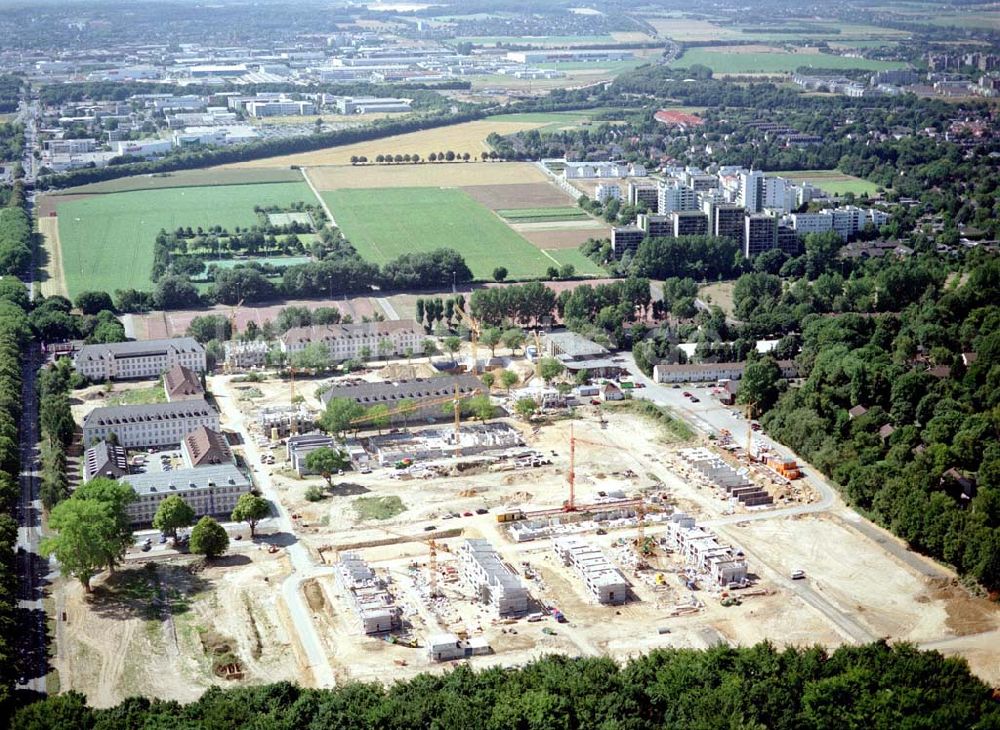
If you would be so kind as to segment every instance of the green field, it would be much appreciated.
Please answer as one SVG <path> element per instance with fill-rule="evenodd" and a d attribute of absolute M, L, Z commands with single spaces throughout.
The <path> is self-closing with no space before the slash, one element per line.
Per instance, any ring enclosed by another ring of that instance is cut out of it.
<path fill-rule="evenodd" d="M 547 249 L 546 253 L 557 261 L 560 265 L 567 264 L 573 264 L 576 275 L 591 276 L 607 276 L 607 272 L 585 256 L 582 252 L 574 248 L 568 248 L 566 249 Z"/>
<path fill-rule="evenodd" d="M 570 220 L 589 219 L 588 214 L 578 207 L 564 206 L 565 207 L 531 208 L 500 210 L 496 211 L 498 215 L 511 222 L 537 222 Z"/>
<path fill-rule="evenodd" d="M 507 267 L 510 278 L 540 277 L 554 261 L 514 231 L 488 209 L 459 190 L 427 187 L 384 189 L 374 194 L 372 190 L 344 189 L 322 193 L 344 235 L 365 259 L 383 264 L 405 253 L 451 247 L 462 254 L 476 278 L 490 279 L 496 266 Z"/>
<path fill-rule="evenodd" d="M 798 182 L 808 182 L 831 194 L 840 195 L 848 193 L 874 195 L 879 187 L 873 182 L 860 178 L 844 174 L 836 170 L 807 170 L 805 171 L 789 171 L 769 172 L 768 175 L 779 176 Z"/>
<path fill-rule="evenodd" d="M 824 54 L 809 54 L 770 52 L 752 52 L 740 53 L 698 48 L 694 48 L 684 52 L 674 65 L 685 67 L 697 64 L 705 65 L 717 73 L 739 74 L 744 73 L 790 73 L 801 67 L 810 67 L 828 69 L 855 69 L 876 71 L 904 67 L 904 63 L 853 58 Z"/>
<path fill-rule="evenodd" d="M 218 224 L 229 229 L 254 225 L 258 220 L 253 208 L 256 204 L 286 206 L 298 201 L 312 202 L 315 198 L 305 182 L 239 185 L 137 191 L 100 195 L 58 204 L 59 237 L 66 285 L 71 297 L 84 290 L 102 290 L 110 292 L 123 288 L 149 289 L 154 239 L 160 229 L 173 230 L 179 226 L 206 227 Z"/>

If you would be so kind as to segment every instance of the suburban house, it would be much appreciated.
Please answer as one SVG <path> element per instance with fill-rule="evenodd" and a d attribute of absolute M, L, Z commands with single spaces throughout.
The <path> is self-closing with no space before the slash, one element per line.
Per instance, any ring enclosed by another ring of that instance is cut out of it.
<path fill-rule="evenodd" d="M 419 355 L 425 334 L 423 329 L 415 320 L 396 320 L 368 323 L 315 325 L 290 329 L 279 339 L 279 346 L 282 352 L 289 354 L 300 352 L 316 342 L 328 347 L 331 359 L 338 362 L 356 359 L 368 360 L 390 356 L 404 356 L 408 350 Z"/>
<path fill-rule="evenodd" d="M 207 369 L 205 348 L 192 337 L 85 345 L 74 355 L 74 367 L 85 377 L 92 381 L 157 378 L 177 363 L 199 373 Z"/>
<path fill-rule="evenodd" d="M 188 400 L 171 403 L 105 407 L 97 408 L 86 415 L 83 420 L 83 444 L 90 444 L 97 440 L 105 440 L 111 433 L 115 434 L 120 445 L 129 448 L 140 448 L 180 444 L 184 436 L 200 425 L 219 431 L 220 421 L 218 412 L 204 400 Z"/>

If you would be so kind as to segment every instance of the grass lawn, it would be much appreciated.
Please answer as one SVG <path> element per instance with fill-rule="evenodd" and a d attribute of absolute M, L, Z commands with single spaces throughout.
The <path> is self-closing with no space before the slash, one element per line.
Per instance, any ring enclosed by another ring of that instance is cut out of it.
<path fill-rule="evenodd" d="M 607 272 L 598 265 L 586 257 L 582 252 L 577 249 L 568 248 L 566 249 L 545 249 L 547 254 L 558 261 L 560 265 L 567 264 L 573 265 L 575 270 L 575 275 L 594 276 L 607 276 Z"/>
<path fill-rule="evenodd" d="M 878 185 L 868 180 L 844 174 L 836 170 L 808 170 L 806 171 L 790 171 L 767 173 L 770 175 L 781 176 L 797 182 L 808 182 L 831 194 L 838 195 L 853 193 L 859 196 L 866 193 L 873 196 L 877 191 Z"/>
<path fill-rule="evenodd" d="M 507 267 L 511 279 L 540 276 L 554 262 L 508 226 L 487 208 L 458 189 L 426 188 L 388 188 L 377 193 L 363 189 L 327 191 L 322 194 L 344 234 L 363 257 L 380 265 L 405 253 L 432 250 L 444 247 L 460 251 L 476 278 L 491 278 L 493 269 L 498 266 Z"/>
<path fill-rule="evenodd" d="M 568 206 L 562 207 L 532 208 L 501 210 L 495 211 L 504 219 L 514 222 L 535 222 L 589 219 L 589 215 L 579 208 Z"/>
<path fill-rule="evenodd" d="M 108 396 L 109 405 L 138 405 L 164 403 L 167 402 L 166 395 L 162 384 L 158 383 L 155 385 L 143 388 L 136 388 L 114 393 Z"/>
<path fill-rule="evenodd" d="M 360 520 L 382 520 L 391 518 L 404 512 L 406 508 L 398 496 L 385 496 L 381 497 L 360 497 L 352 501 L 352 505 Z"/>
<path fill-rule="evenodd" d="M 236 226 L 249 226 L 257 223 L 254 205 L 287 205 L 299 201 L 311 201 L 315 198 L 306 183 L 298 182 L 135 191 L 102 195 L 69 201 L 58 206 L 59 236 L 66 286 L 71 298 L 86 290 L 112 291 L 125 288 L 150 289 L 154 238 L 161 229 L 172 230 L 179 226 L 206 227 L 218 224 L 231 230 Z"/>
<path fill-rule="evenodd" d="M 725 51 L 697 48 L 693 48 L 685 52 L 673 65 L 684 67 L 699 64 L 705 65 L 717 73 L 790 73 L 801 67 L 809 67 L 829 69 L 842 69 L 883 70 L 904 67 L 903 63 L 844 57 L 825 54 L 815 54 L 776 52 L 751 52 Z"/>

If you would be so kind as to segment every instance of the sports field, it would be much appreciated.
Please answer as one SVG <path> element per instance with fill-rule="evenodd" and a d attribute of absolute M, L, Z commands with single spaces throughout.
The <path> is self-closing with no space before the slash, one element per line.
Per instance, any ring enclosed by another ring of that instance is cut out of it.
<path fill-rule="evenodd" d="M 844 174 L 836 170 L 807 170 L 805 171 L 786 171 L 767 173 L 770 175 L 781 176 L 797 182 L 808 182 L 831 194 L 840 195 L 848 193 L 874 195 L 879 187 L 874 183 L 864 179 Z"/>
<path fill-rule="evenodd" d="M 491 279 L 494 267 L 505 266 L 511 279 L 543 276 L 547 268 L 558 263 L 558 259 L 534 246 L 507 225 L 491 211 L 460 190 L 424 187 L 386 189 L 377 194 L 362 189 L 326 191 L 322 194 L 344 234 L 364 258 L 382 264 L 405 253 L 446 247 L 460 251 L 476 278 Z M 590 271 L 581 269 L 579 273 L 597 273 L 596 267 Z"/>
<path fill-rule="evenodd" d="M 254 205 L 286 206 L 298 201 L 312 202 L 315 198 L 305 182 L 144 190 L 78 198 L 57 205 L 60 252 L 66 288 L 71 297 L 85 290 L 102 290 L 110 292 L 124 288 L 151 289 L 150 274 L 155 236 L 161 229 L 172 230 L 179 226 L 206 227 L 218 224 L 230 229 L 239 226 L 250 226 L 257 222 Z"/>
<path fill-rule="evenodd" d="M 725 74 L 790 73 L 801 67 L 829 69 L 855 69 L 876 71 L 904 67 L 902 63 L 815 53 L 789 53 L 777 48 L 765 51 L 758 46 L 729 46 L 712 48 L 693 48 L 684 52 L 674 65 L 684 67 L 699 64 L 709 67 L 715 72 Z"/>

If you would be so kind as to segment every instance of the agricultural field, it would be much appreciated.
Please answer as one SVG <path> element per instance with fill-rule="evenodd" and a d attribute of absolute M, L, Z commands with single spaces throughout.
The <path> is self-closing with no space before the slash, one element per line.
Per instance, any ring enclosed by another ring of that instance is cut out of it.
<path fill-rule="evenodd" d="M 549 47 L 580 46 L 586 46 L 596 44 L 610 44 L 616 41 L 609 33 L 601 35 L 577 36 L 498 36 L 464 37 L 455 38 L 452 42 L 457 43 L 466 42 L 482 46 L 497 46 L 498 44 L 522 46 L 531 46 L 541 48 Z"/>
<path fill-rule="evenodd" d="M 286 168 L 291 165 L 309 166 L 326 165 L 349 165 L 352 156 L 365 156 L 372 160 L 379 154 L 417 154 L 426 159 L 430 153 L 451 150 L 459 154 L 466 152 L 478 159 L 481 152 L 490 150 L 485 140 L 492 131 L 504 135 L 545 126 L 541 123 L 477 120 L 464 123 L 392 136 L 380 139 L 283 156 L 248 161 L 225 166 L 226 169 L 269 168 L 281 167 Z"/>
<path fill-rule="evenodd" d="M 319 191 L 346 188 L 383 188 L 437 186 L 442 187 L 481 186 L 485 189 L 502 190 L 510 186 L 523 184 L 535 187 L 540 183 L 543 191 L 555 191 L 558 203 L 568 199 L 546 182 L 547 176 L 532 164 L 515 162 L 435 163 L 391 165 L 335 165 L 312 167 L 307 170 L 309 178 Z M 513 204 L 499 207 L 518 207 Z M 546 205 L 551 204 L 547 201 L 538 201 Z"/>
<path fill-rule="evenodd" d="M 844 174 L 836 170 L 809 170 L 807 171 L 793 171 L 769 173 L 787 178 L 796 182 L 807 182 L 814 185 L 831 194 L 838 195 L 853 193 L 860 196 L 864 194 L 873 195 L 877 192 L 878 186 L 874 183 L 864 179 Z"/>
<path fill-rule="evenodd" d="M 529 208 L 500 210 L 496 213 L 509 222 L 518 223 L 526 223 L 577 220 L 589 220 L 588 214 L 583 209 L 568 207 L 557 207 L 553 208 Z"/>
<path fill-rule="evenodd" d="M 409 252 L 449 247 L 461 252 L 475 277 L 490 279 L 495 266 L 506 266 L 511 278 L 537 277 L 555 262 L 506 225 L 490 211 L 459 190 L 422 187 L 387 189 L 376 195 L 362 189 L 328 191 L 322 194 L 340 228 L 365 259 L 381 264 Z"/>
<path fill-rule="evenodd" d="M 555 132 L 575 130 L 587 126 L 599 124 L 615 124 L 615 121 L 593 121 L 595 116 L 611 111 L 622 117 L 632 110 L 626 109 L 605 109 L 600 108 L 576 111 L 542 112 L 530 112 L 505 115 L 496 115 L 486 118 L 491 121 L 501 121 L 535 123 L 543 125 L 538 128 L 539 132 L 543 134 Z"/>
<path fill-rule="evenodd" d="M 229 229 L 253 225 L 258 221 L 253 206 L 286 206 L 295 202 L 315 200 L 312 192 L 304 182 L 144 190 L 80 197 L 60 203 L 56 197 L 60 254 L 67 293 L 72 297 L 84 290 L 112 291 L 123 288 L 149 289 L 154 237 L 161 229 L 172 230 L 179 226 L 204 227 L 220 225 Z"/>
<path fill-rule="evenodd" d="M 683 67 L 699 64 L 709 67 L 716 73 L 725 74 L 790 73 L 801 67 L 810 67 L 828 69 L 856 69 L 876 71 L 904 67 L 904 63 L 857 58 L 851 58 L 821 53 L 792 53 L 773 47 L 755 45 L 751 46 L 723 46 L 711 48 L 694 48 L 686 51 L 674 64 Z"/>
<path fill-rule="evenodd" d="M 268 183 L 299 182 L 302 178 L 298 171 L 286 168 L 280 169 L 237 170 L 215 167 L 217 168 L 197 169 L 120 178 L 60 190 L 53 195 L 97 194 L 185 187 L 223 186 Z"/>

